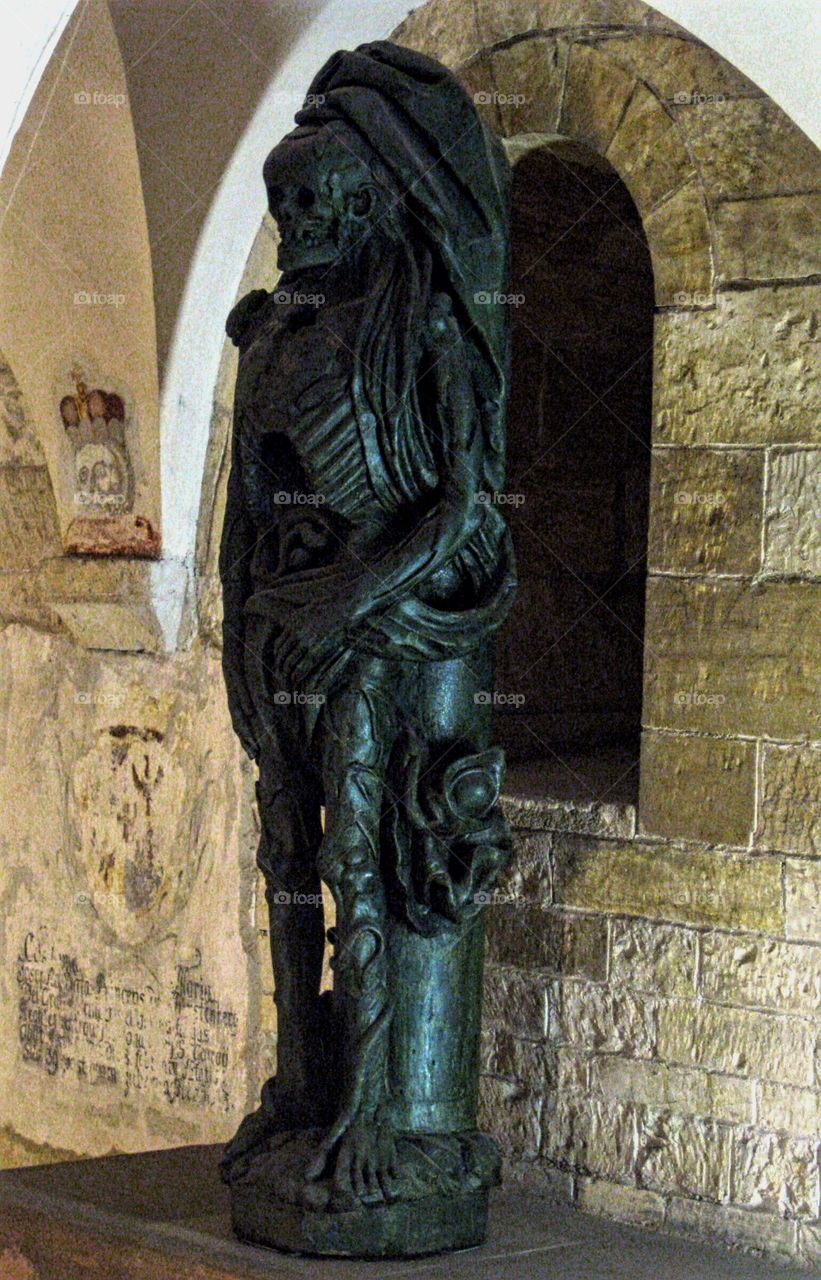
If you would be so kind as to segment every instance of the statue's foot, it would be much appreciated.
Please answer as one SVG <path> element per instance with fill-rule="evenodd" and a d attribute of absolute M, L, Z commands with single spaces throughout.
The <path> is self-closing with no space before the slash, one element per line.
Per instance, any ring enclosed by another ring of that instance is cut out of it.
<path fill-rule="evenodd" d="M 222 1180 L 227 1184 L 246 1173 L 252 1157 L 265 1149 L 273 1135 L 290 1130 L 308 1128 L 318 1123 L 316 1103 L 301 1093 L 289 1092 L 281 1087 L 277 1088 L 276 1078 L 272 1078 L 263 1085 L 261 1106 L 244 1118 L 233 1138 L 225 1147 L 219 1167 Z"/>
<path fill-rule="evenodd" d="M 323 1200 L 332 1211 L 355 1208 L 358 1203 L 377 1204 L 395 1199 L 398 1173 L 395 1130 L 380 1112 L 366 1115 L 343 1111 L 321 1142 L 319 1148 L 306 1173 L 306 1203 Z M 330 1192 L 318 1188 L 316 1184 L 330 1174 Z"/>
<path fill-rule="evenodd" d="M 308 1086 L 299 1079 L 292 1086 L 281 1076 L 270 1077 L 262 1087 L 260 1107 L 244 1118 L 232 1140 L 226 1145 L 219 1168 L 222 1179 L 227 1184 L 245 1175 L 255 1155 L 265 1151 L 274 1135 L 294 1130 L 311 1129 L 329 1124 L 336 1110 L 336 1090 L 332 1087 L 335 1071 L 335 1042 L 332 993 L 327 990 L 319 996 L 312 1008 L 314 1021 L 309 1023 L 315 1059 L 315 1071 Z M 310 1009 L 305 1013 L 306 1021 L 311 1015 Z"/>

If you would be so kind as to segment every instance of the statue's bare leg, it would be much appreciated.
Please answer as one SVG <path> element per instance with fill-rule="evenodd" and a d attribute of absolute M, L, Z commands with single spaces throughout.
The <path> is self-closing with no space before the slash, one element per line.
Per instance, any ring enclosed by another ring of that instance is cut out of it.
<path fill-rule="evenodd" d="M 315 1098 L 319 1075 L 318 1006 L 324 947 L 324 917 L 321 904 L 321 886 L 315 860 L 321 839 L 319 795 L 316 785 L 310 794 L 304 794 L 305 778 L 279 760 L 271 766 L 263 762 L 258 786 L 262 833 L 258 863 L 264 875 L 277 1017 L 277 1093 L 296 1102 Z"/>
<path fill-rule="evenodd" d="M 260 1147 L 273 1132 L 319 1124 L 329 1113 L 331 1037 L 329 1024 L 329 1002 L 319 998 L 324 948 L 324 915 L 321 904 L 321 887 L 316 863 L 322 835 L 320 817 L 320 778 L 307 759 L 307 754 L 292 726 L 293 708 L 282 708 L 280 736 L 265 742 L 259 764 L 257 791 L 261 830 L 257 863 L 264 875 L 277 1017 L 277 1072 L 262 1088 L 262 1106 L 246 1118 L 226 1152 L 224 1173 L 247 1153 Z"/>
<path fill-rule="evenodd" d="M 388 1031 L 390 1018 L 387 941 L 388 917 L 379 861 L 379 836 L 385 772 L 395 731 L 392 695 L 395 682 L 382 659 L 362 660 L 323 710 L 323 778 L 326 801 L 326 828 L 319 861 L 320 874 L 331 889 L 336 905 L 334 972 L 344 1007 L 342 1096 L 340 1108 L 308 1173 L 309 1182 L 332 1170 L 333 1198 L 340 1208 L 364 1198 L 379 1199 L 390 1195 L 395 1159 L 394 1135 L 386 1116 Z"/>

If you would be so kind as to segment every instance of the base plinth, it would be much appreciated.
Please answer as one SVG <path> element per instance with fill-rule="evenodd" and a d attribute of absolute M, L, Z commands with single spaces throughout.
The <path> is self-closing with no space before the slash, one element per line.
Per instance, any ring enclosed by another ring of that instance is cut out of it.
<path fill-rule="evenodd" d="M 489 1192 L 482 1190 L 454 1198 L 432 1197 L 422 1201 L 402 1202 L 344 1212 L 316 1211 L 282 1203 L 265 1203 L 251 1195 L 232 1194 L 232 1225 L 240 1239 L 297 1254 L 371 1259 L 415 1257 L 470 1248 L 481 1244 L 486 1236 Z"/>
<path fill-rule="evenodd" d="M 379 1196 L 340 1203 L 329 1179 L 314 1183 L 305 1182 L 305 1172 L 312 1163 L 324 1131 L 313 1129 L 275 1135 L 263 1151 L 256 1152 L 230 1181 L 232 1224 L 240 1239 L 293 1253 L 368 1259 L 415 1257 L 474 1247 L 485 1241 L 489 1188 L 499 1183 L 499 1159 L 494 1141 L 478 1131 L 450 1134 L 400 1134 L 397 1139 L 396 1172 L 388 1199 Z"/>

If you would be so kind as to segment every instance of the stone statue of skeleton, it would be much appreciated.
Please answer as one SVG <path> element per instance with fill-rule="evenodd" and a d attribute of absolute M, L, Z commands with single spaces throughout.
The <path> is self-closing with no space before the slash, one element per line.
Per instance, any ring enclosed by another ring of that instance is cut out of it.
<path fill-rule="evenodd" d="M 509 344 L 504 309 L 493 302 L 507 281 L 508 197 L 507 162 L 454 77 L 421 55 L 379 42 L 332 58 L 315 79 L 294 129 L 269 155 L 264 170 L 270 212 L 278 226 L 281 277 L 273 293 L 256 289 L 233 309 L 226 329 L 240 350 L 229 484 L 220 565 L 224 596 L 224 668 L 232 720 L 245 749 L 259 763 L 260 865 L 265 877 L 278 1018 L 277 1071 L 226 1152 L 223 1174 L 231 1182 L 281 1132 L 320 1125 L 324 1132 L 305 1176 L 306 1190 L 326 1184 L 336 1207 L 391 1197 L 396 1168 L 396 1125 L 390 1120 L 388 1053 L 393 1004 L 389 951 L 394 919 L 424 937 L 459 926 L 477 910 L 508 855 L 509 837 L 498 807 L 502 760 L 490 744 L 491 635 L 508 613 L 516 583 L 509 535 L 493 498 L 503 479 L 503 420 Z M 325 939 L 321 880 L 335 897 L 334 994 L 319 995 Z"/>

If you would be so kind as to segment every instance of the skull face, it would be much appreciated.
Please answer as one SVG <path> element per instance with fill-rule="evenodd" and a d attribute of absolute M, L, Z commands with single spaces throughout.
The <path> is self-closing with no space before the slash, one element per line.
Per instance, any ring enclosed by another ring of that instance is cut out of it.
<path fill-rule="evenodd" d="M 269 208 L 280 232 L 279 264 L 286 273 L 334 263 L 350 248 L 364 241 L 378 217 L 383 200 L 368 164 L 331 128 L 316 129 L 301 127 L 285 138 L 268 156 L 264 169 Z"/>

